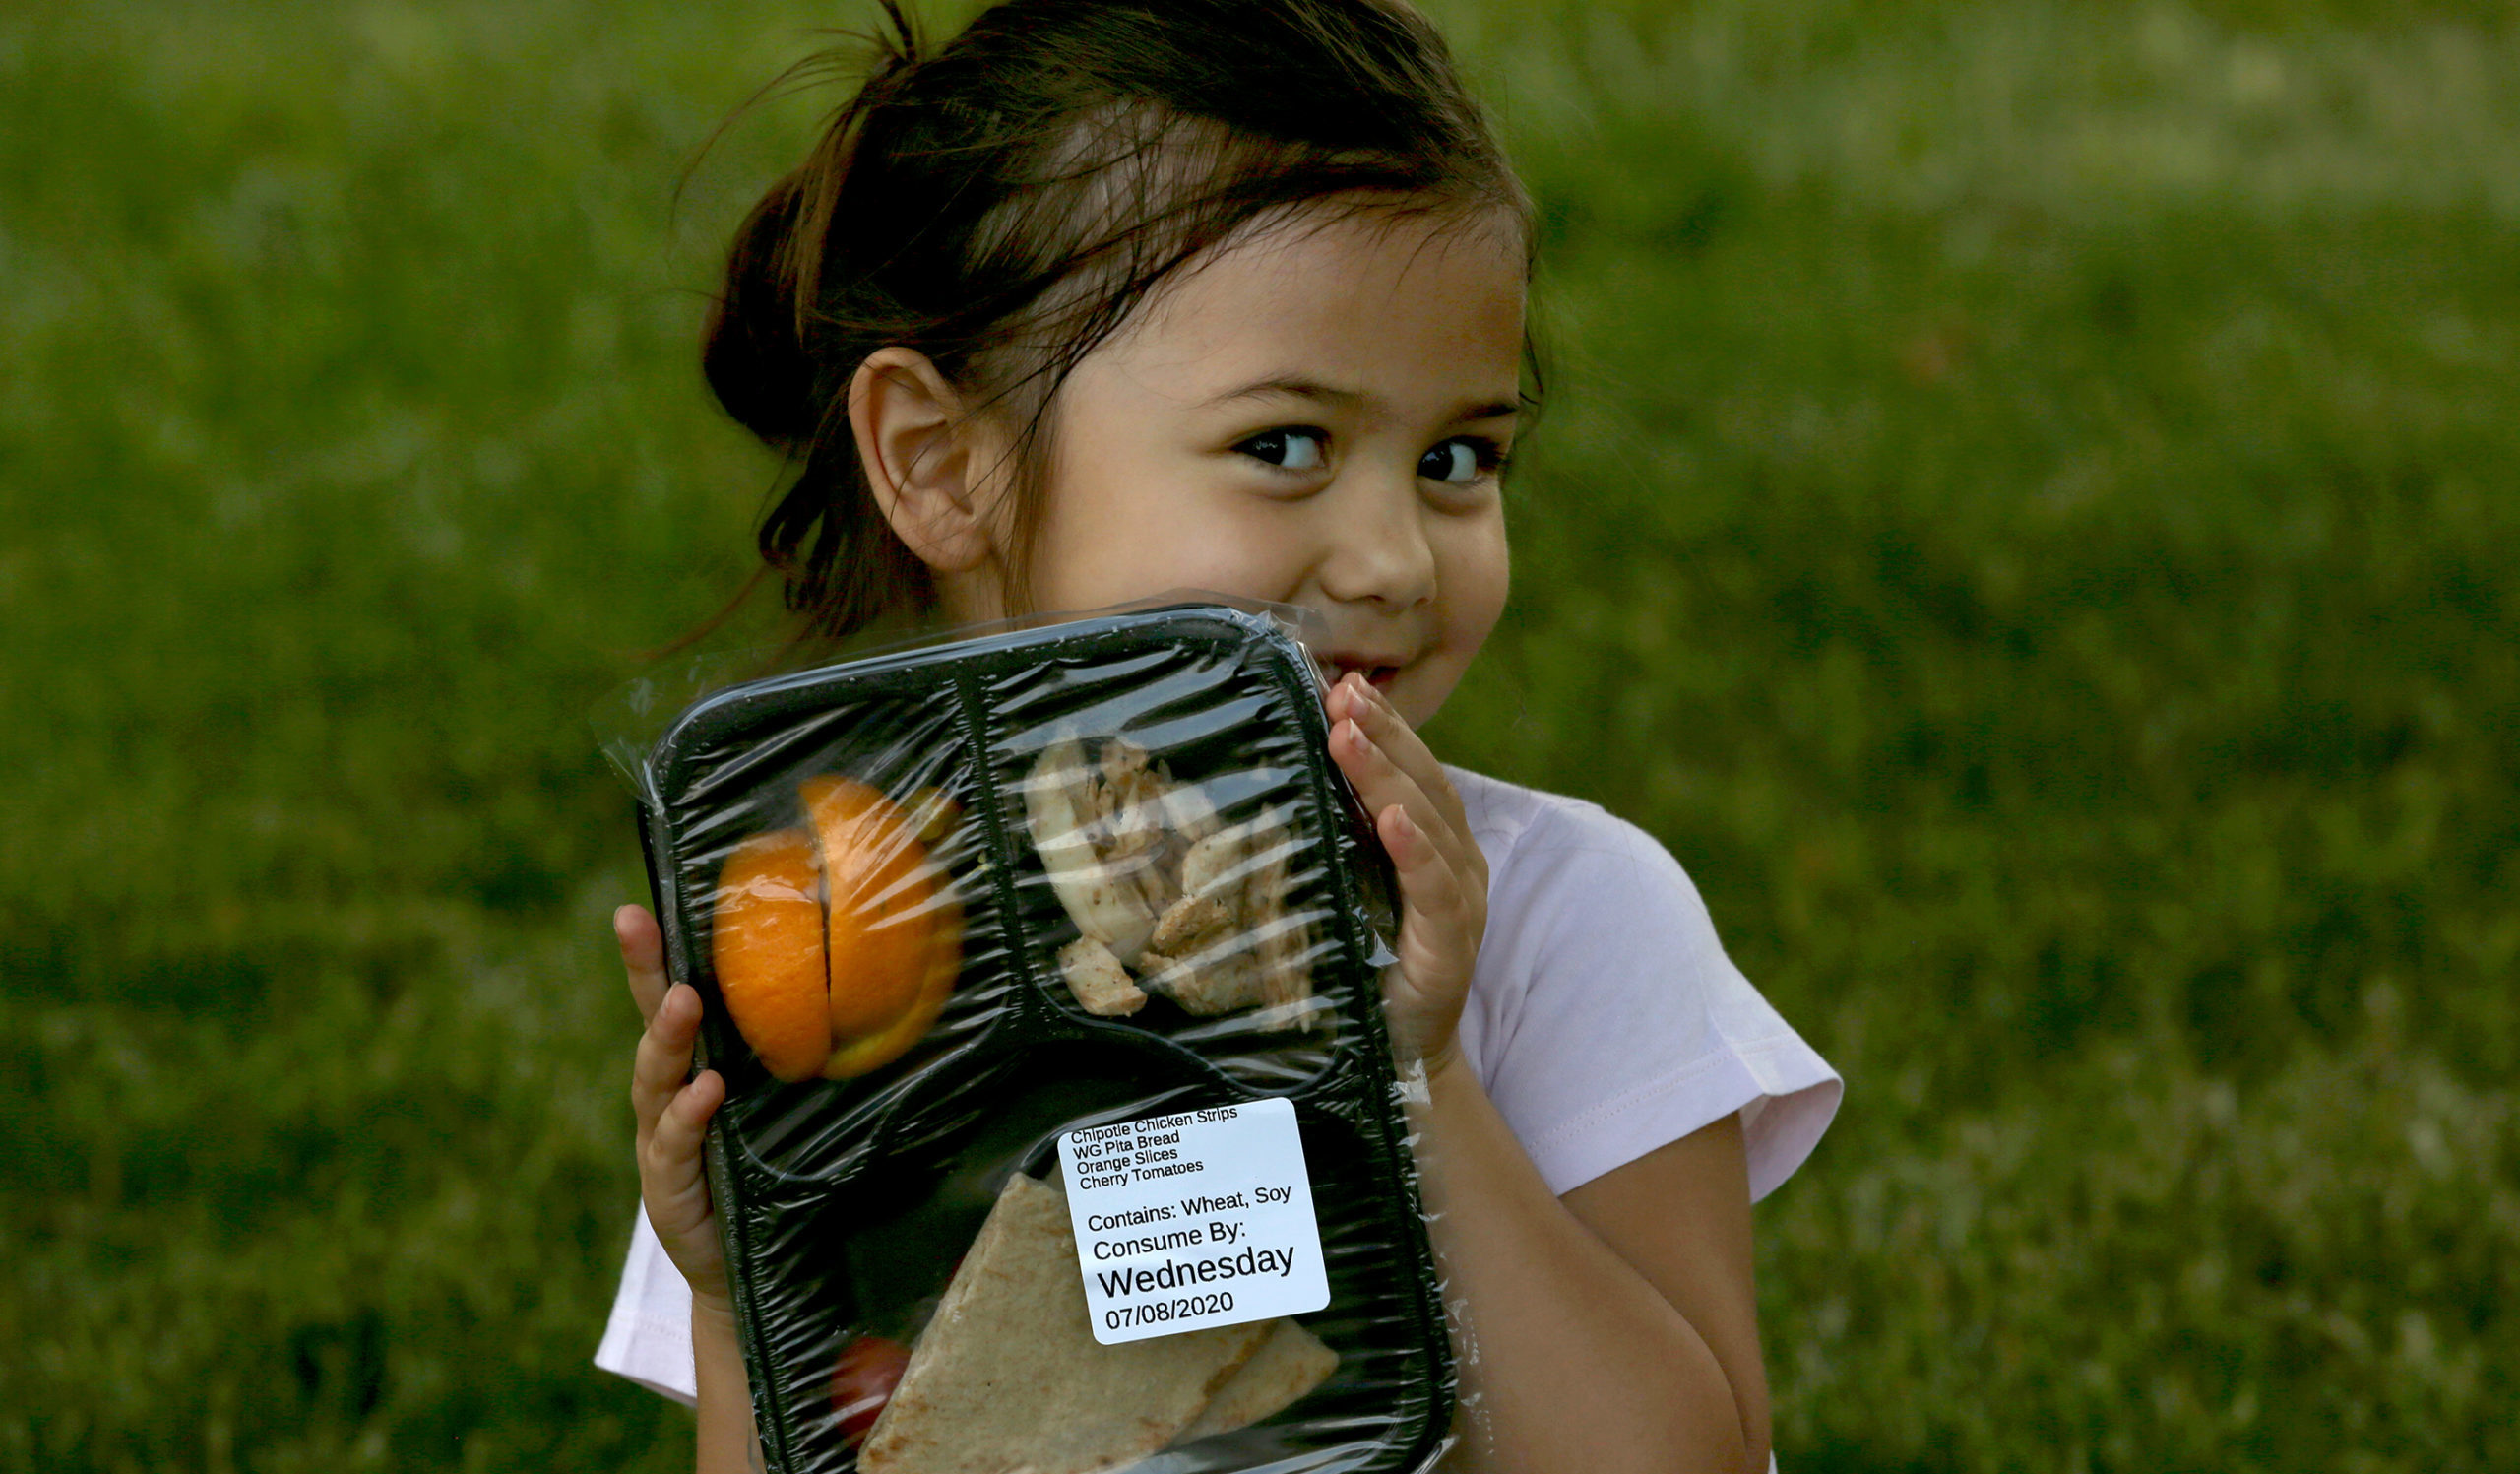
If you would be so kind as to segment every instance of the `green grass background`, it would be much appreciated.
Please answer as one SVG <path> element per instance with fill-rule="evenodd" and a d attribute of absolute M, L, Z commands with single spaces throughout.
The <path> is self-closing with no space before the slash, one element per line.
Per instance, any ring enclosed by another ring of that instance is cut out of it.
<path fill-rule="evenodd" d="M 1783 1463 L 1794 1471 L 2519 1468 L 2520 1057 L 2520 32 L 2502 4 L 1727 1 L 1671 6 L 1455 0 L 1439 7 L 1543 202 L 1554 401 L 1514 492 L 1519 585 L 1507 625 L 1432 737 L 1466 763 L 1599 801 L 1654 829 L 1695 873 L 1738 961 L 1851 1079 L 1847 1110 L 1805 1171 L 1759 1211 L 1759 1272 Z M 705 403 L 692 339 L 726 225 L 810 127 L 813 99 L 765 108 L 673 185 L 723 116 L 851 5 L 96 3 L 0 11 L 0 1462 L 21 1470 L 673 1469 L 689 1459 L 685 1415 L 589 1366 L 635 1200 L 622 1089 L 634 1020 L 606 955 L 605 912 L 642 889 L 625 798 L 596 758 L 584 712 L 735 586 L 770 464 Z"/>

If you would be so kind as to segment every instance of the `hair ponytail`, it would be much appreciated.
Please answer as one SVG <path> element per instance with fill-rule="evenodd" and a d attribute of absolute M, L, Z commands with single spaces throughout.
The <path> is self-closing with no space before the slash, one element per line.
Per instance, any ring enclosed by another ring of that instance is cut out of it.
<path fill-rule="evenodd" d="M 858 361 L 885 343 L 864 324 L 853 335 L 819 309 L 828 239 L 865 119 L 919 60 L 915 31 L 896 0 L 879 0 L 890 29 L 862 38 L 875 48 L 875 62 L 855 94 L 830 120 L 816 149 L 798 168 L 773 185 L 738 227 L 729 251 L 724 286 L 704 331 L 702 363 L 711 391 L 733 419 L 790 461 L 794 474 L 765 516 L 756 543 L 767 567 L 783 576 L 788 608 L 808 616 L 808 632 L 838 637 L 893 613 L 923 614 L 934 601 L 927 569 L 892 532 L 873 496 L 847 417 L 848 383 Z"/>
<path fill-rule="evenodd" d="M 703 373 L 720 404 L 739 423 L 772 447 L 793 451 L 809 442 L 820 414 L 813 397 L 814 366 L 806 348 L 797 285 L 788 264 L 800 204 L 799 182 L 793 175 L 775 186 L 740 224 L 729 252 L 725 284 L 704 333 Z"/>
<path fill-rule="evenodd" d="M 856 368 L 877 349 L 895 344 L 921 352 L 981 410 L 1018 419 L 1010 571 L 1018 601 L 1040 509 L 1041 421 L 1063 377 L 1176 268 L 1256 219 L 1342 195 L 1372 209 L 1503 208 L 1529 228 L 1531 208 L 1434 31 L 1401 0 L 1009 0 L 984 12 L 941 51 L 925 53 L 899 0 L 878 0 L 889 32 L 869 36 L 876 62 L 800 167 L 774 185 L 738 228 L 702 349 L 705 377 L 727 414 L 789 461 L 794 475 L 763 519 L 758 548 L 810 635 L 842 637 L 881 618 L 929 612 L 936 597 L 928 570 L 889 528 L 860 465 L 846 401 Z"/>

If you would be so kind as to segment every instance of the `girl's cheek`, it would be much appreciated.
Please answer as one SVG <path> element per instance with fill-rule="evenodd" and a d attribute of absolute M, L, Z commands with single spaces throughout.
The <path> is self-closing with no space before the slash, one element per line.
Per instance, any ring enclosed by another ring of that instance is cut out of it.
<path fill-rule="evenodd" d="M 1189 587 L 1255 599 L 1283 601 L 1296 594 L 1298 581 L 1287 572 L 1291 562 L 1267 529 L 1200 517 L 1194 509 L 1159 501 L 1136 510 L 1134 515 L 1098 522 L 1100 528 L 1050 542 L 1043 547 L 1034 584 L 1044 608 L 1072 609 L 1092 609 Z"/>
<path fill-rule="evenodd" d="M 1447 591 L 1445 614 L 1448 642 L 1467 644 L 1473 653 L 1487 637 L 1500 617 L 1510 589 L 1510 555 L 1500 508 L 1461 531 L 1460 545 L 1447 559 L 1452 587 Z"/>

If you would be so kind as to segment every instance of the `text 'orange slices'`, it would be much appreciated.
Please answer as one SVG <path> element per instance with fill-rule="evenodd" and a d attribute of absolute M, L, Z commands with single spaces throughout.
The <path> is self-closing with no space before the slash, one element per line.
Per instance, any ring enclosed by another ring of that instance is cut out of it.
<path fill-rule="evenodd" d="M 931 796 L 916 818 L 862 782 L 829 775 L 809 780 L 799 789 L 809 824 L 756 835 L 737 845 L 724 864 L 714 901 L 712 954 L 720 991 L 737 1030 L 772 1073 L 784 1081 L 852 1077 L 892 1062 L 922 1037 L 940 1012 L 960 970 L 962 910 L 945 869 L 931 858 L 922 839 L 950 801 Z"/>

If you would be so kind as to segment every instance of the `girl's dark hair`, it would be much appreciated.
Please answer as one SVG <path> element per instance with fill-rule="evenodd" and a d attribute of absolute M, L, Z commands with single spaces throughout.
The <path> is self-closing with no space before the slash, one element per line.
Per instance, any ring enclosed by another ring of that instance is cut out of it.
<path fill-rule="evenodd" d="M 1012 578 L 1020 591 L 1039 506 L 1045 416 L 1058 385 L 1169 273 L 1257 220 L 1335 197 L 1355 208 L 1406 212 L 1505 210 L 1529 232 L 1530 206 L 1435 31 L 1402 0 L 1005 0 L 931 54 L 897 0 L 881 0 L 874 65 L 802 165 L 773 186 L 739 227 L 702 352 L 707 380 L 727 413 L 789 460 L 795 474 L 764 517 L 758 547 L 810 635 L 841 637 L 886 615 L 926 613 L 935 599 L 926 567 L 893 533 L 869 491 L 846 410 L 849 385 L 864 357 L 885 345 L 916 349 L 976 404 L 1016 414 Z"/>

